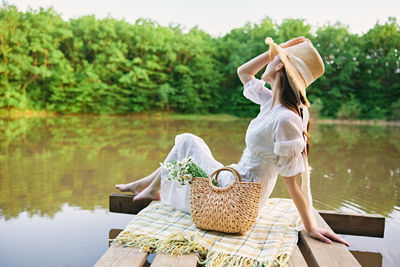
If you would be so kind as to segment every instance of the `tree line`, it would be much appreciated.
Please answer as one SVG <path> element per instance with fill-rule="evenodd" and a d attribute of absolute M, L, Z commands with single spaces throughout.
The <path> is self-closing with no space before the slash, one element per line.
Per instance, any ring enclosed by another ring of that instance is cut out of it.
<path fill-rule="evenodd" d="M 308 97 L 314 111 L 323 117 L 400 120 L 400 28 L 397 19 L 391 16 L 383 25 L 378 23 L 366 33 L 361 35 L 350 33 L 348 27 L 338 22 L 314 28 L 302 19 L 285 19 L 278 25 L 268 16 L 259 23 L 248 23 L 220 37 L 214 37 L 195 26 L 186 32 L 180 25 L 161 26 L 151 19 L 138 19 L 134 24 L 112 18 L 97 19 L 93 16 L 84 16 L 66 21 L 52 8 L 20 11 L 13 5 L 4 3 L 0 10 L 0 109 L 46 110 L 59 113 L 122 114 L 159 111 L 183 113 L 228 113 L 244 117 L 254 116 L 260 109 L 242 96 L 243 87 L 236 73 L 237 67 L 269 49 L 263 40 L 269 35 L 278 43 L 299 36 L 308 37 L 320 53 L 325 63 L 326 73 L 308 88 Z"/>

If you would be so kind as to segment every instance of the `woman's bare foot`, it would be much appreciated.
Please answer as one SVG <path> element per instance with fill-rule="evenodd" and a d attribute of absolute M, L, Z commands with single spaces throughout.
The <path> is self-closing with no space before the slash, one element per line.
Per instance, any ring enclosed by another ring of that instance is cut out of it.
<path fill-rule="evenodd" d="M 160 200 L 160 192 L 159 188 L 155 188 L 152 186 L 148 186 L 150 187 L 145 188 L 142 192 L 137 195 L 133 197 L 132 201 L 135 202 L 139 201 L 152 200 Z"/>
<path fill-rule="evenodd" d="M 114 186 L 122 192 L 131 192 L 135 195 L 137 195 L 139 194 L 148 187 L 151 182 L 139 180 L 134 182 L 126 184 L 118 184 Z"/>
<path fill-rule="evenodd" d="M 161 167 L 158 167 L 154 172 L 147 176 L 141 179 L 131 183 L 125 184 L 117 184 L 114 186 L 122 192 L 131 192 L 135 195 L 139 194 L 144 190 L 151 184 L 152 184 L 155 179 L 160 176 Z M 159 180 L 158 183 L 159 185 Z"/>

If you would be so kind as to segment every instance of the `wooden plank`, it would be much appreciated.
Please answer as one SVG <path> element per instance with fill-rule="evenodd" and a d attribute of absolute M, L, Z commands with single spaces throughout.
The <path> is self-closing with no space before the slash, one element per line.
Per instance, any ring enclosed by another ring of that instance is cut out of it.
<path fill-rule="evenodd" d="M 300 231 L 298 234 L 298 239 L 297 246 L 299 247 L 300 251 L 301 252 L 303 257 L 307 264 L 307 266 L 314 266 L 313 261 L 311 255 L 308 251 L 308 249 L 306 249 L 305 245 L 300 237 Z"/>
<path fill-rule="evenodd" d="M 146 264 L 146 260 L 149 253 L 141 252 L 139 249 L 119 246 L 112 245 L 106 252 L 97 262 L 94 267 L 142 267 Z"/>
<path fill-rule="evenodd" d="M 303 229 L 300 233 L 300 238 L 304 245 L 305 250 L 310 256 L 313 265 L 317 266 L 328 267 L 336 267 L 341 266 L 345 267 L 354 266 L 361 266 L 358 262 L 350 252 L 345 245 L 334 241 L 332 244 L 328 244 L 313 238 Z M 325 229 L 331 229 L 315 209 L 314 211 L 318 226 Z"/>
<path fill-rule="evenodd" d="M 362 214 L 342 212 L 335 211 L 319 210 L 319 213 L 326 222 L 336 233 L 341 234 L 355 235 L 377 237 L 384 237 L 385 221 L 385 217 L 381 215 L 377 214 Z"/>
<path fill-rule="evenodd" d="M 308 266 L 298 246 L 297 244 L 292 252 L 291 256 L 288 262 L 288 266 L 291 267 L 306 267 Z"/>
<path fill-rule="evenodd" d="M 383 259 L 382 254 L 375 252 L 368 252 L 354 251 L 350 251 L 353 255 L 360 263 L 363 267 L 372 267 L 383 266 Z"/>
<path fill-rule="evenodd" d="M 193 267 L 197 266 L 198 262 L 196 253 L 189 253 L 191 254 L 187 254 L 180 256 L 172 256 L 168 254 L 157 254 L 152 264 L 151 263 L 151 267 L 165 267 L 169 266 L 174 267 L 178 266 L 185 267 Z"/>
<path fill-rule="evenodd" d="M 133 195 L 125 194 L 111 194 L 109 197 L 109 208 L 110 212 L 123 213 L 132 214 L 136 214 L 143 209 L 149 205 L 152 201 L 150 200 L 146 200 L 142 201 L 132 202 Z"/>

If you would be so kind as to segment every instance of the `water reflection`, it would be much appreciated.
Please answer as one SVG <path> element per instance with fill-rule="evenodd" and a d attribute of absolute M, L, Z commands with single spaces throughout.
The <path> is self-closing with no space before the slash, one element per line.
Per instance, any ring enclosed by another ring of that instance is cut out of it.
<path fill-rule="evenodd" d="M 38 216 L 52 218 L 67 205 L 78 207 L 84 210 L 108 209 L 108 194 L 115 192 L 113 185 L 117 183 L 128 182 L 144 176 L 156 168 L 165 157 L 173 144 L 175 135 L 184 132 L 190 132 L 202 137 L 210 147 L 216 159 L 225 164 L 239 161 L 244 145 L 244 136 L 249 120 L 171 120 L 159 118 L 105 117 L 73 117 L 0 119 L 0 218 L 6 222 L 22 213 L 29 217 Z M 400 235 L 399 217 L 400 203 L 400 127 L 380 126 L 322 125 L 313 124 L 310 160 L 313 197 L 317 208 L 382 214 L 391 220 L 391 231 L 396 236 Z M 289 197 L 283 182 L 279 180 L 271 197 Z"/>
<path fill-rule="evenodd" d="M 7 220 L 16 216 L 23 211 L 33 214 L 52 217 L 66 203 L 86 209 L 93 209 L 97 206 L 107 209 L 107 195 L 113 191 L 113 184 L 134 180 L 147 174 L 158 167 L 159 162 L 163 160 L 174 143 L 174 136 L 179 133 L 189 131 L 202 136 L 215 152 L 215 156 L 223 162 L 237 161 L 243 148 L 242 142 L 247 121 L 239 120 L 234 122 L 198 121 L 142 120 L 129 118 L 101 117 L 64 117 L 43 119 L 38 118 L 11 120 L 0 120 L 0 145 L 1 189 L 0 204 L 1 216 Z"/>
<path fill-rule="evenodd" d="M 184 132 L 191 132 L 202 137 L 210 147 L 216 159 L 226 164 L 238 161 L 244 146 L 244 134 L 249 120 L 216 121 L 149 119 L 138 119 L 123 117 L 62 117 L 60 118 L 28 118 L 13 120 L 0 120 L 0 139 L 1 193 L 0 199 L 1 215 L 7 219 L 14 217 L 23 211 L 33 214 L 52 216 L 66 203 L 86 209 L 92 209 L 96 206 L 107 208 L 107 200 L 104 196 L 113 190 L 112 185 L 116 183 L 133 180 L 143 176 L 155 169 L 164 158 L 173 144 L 175 135 Z M 379 126 L 317 125 L 312 130 L 312 144 L 309 163 L 312 167 L 312 185 L 314 198 L 324 209 L 343 209 L 371 213 L 380 213 L 389 217 L 395 208 L 400 206 L 400 199 L 398 191 L 400 187 L 400 128 Z M 273 195 L 286 194 L 286 189 L 278 185 Z"/>
<path fill-rule="evenodd" d="M 399 142 L 400 128 L 387 127 L 319 125 L 313 133 L 313 150 L 310 156 L 310 162 L 312 167 L 313 191 L 313 196 L 330 209 L 338 209 L 342 207 L 358 212 L 379 213 L 388 216 L 400 203 L 398 191 L 400 187 L 400 175 L 399 171 L 400 163 L 400 147 Z"/>

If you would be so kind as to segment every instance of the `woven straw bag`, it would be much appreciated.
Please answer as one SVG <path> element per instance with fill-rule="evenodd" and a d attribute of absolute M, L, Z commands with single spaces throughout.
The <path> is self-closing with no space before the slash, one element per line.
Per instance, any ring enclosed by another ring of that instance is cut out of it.
<path fill-rule="evenodd" d="M 231 167 L 222 167 L 211 174 L 209 178 L 204 178 L 196 177 L 192 179 L 190 198 L 190 202 L 191 216 L 193 221 L 198 228 L 205 230 L 213 230 L 228 233 L 243 233 L 251 229 L 255 223 L 258 215 L 258 208 L 261 189 L 261 184 L 253 182 L 243 182 L 238 171 Z M 218 184 L 218 174 L 222 171 L 229 171 L 234 174 L 235 180 L 228 187 L 217 187 L 212 184 L 212 179 L 214 175 Z"/>

